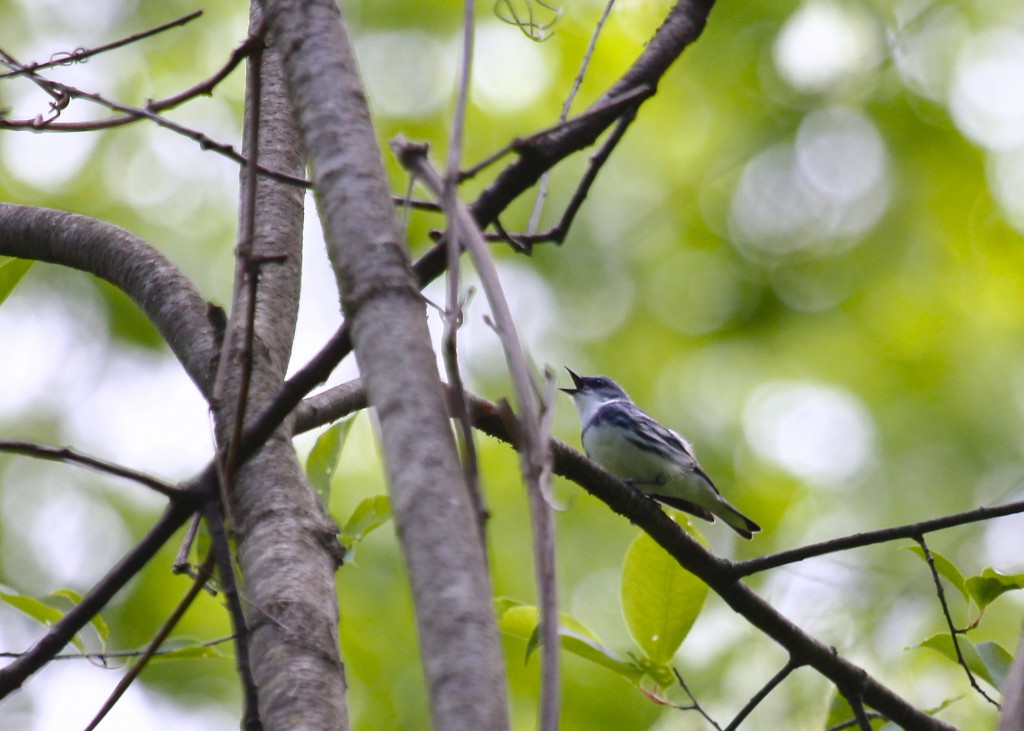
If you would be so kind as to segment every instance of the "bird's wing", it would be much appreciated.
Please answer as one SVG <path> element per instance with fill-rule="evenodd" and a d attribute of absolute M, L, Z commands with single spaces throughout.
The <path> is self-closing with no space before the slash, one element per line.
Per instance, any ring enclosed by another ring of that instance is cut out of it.
<path fill-rule="evenodd" d="M 716 494 L 720 494 L 712 480 L 698 463 L 688 442 L 676 432 L 664 426 L 630 401 L 615 401 L 604 405 L 596 416 L 604 417 L 622 427 L 626 439 L 640 449 L 653 452 L 669 462 L 677 465 L 686 472 L 695 474 L 705 481 Z M 627 428 L 631 423 L 633 429 Z"/>
<path fill-rule="evenodd" d="M 659 494 L 650 495 L 657 501 L 676 509 L 699 517 L 709 522 L 715 522 L 715 517 L 710 511 L 703 507 L 681 498 Z"/>

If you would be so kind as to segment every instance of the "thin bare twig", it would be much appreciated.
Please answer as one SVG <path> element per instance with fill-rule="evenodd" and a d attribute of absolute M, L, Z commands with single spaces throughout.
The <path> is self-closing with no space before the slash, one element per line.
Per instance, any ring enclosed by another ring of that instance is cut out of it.
<path fill-rule="evenodd" d="M 57 661 L 87 660 L 97 662 L 104 667 L 109 667 L 108 661 L 112 659 L 135 659 L 141 657 L 147 650 L 133 650 L 63 654 L 54 655 L 51 659 Z M 196 643 L 189 647 L 211 647 L 233 641 L 234 635 Z M 168 655 L 180 652 L 181 648 L 158 650 L 152 654 L 158 656 Z M 6 652 L 0 652 L 0 658 L 9 659 L 15 659 L 21 657 L 24 653 Z"/>
<path fill-rule="evenodd" d="M 52 447 L 29 442 L 13 440 L 0 440 L 0 451 L 36 457 L 42 459 L 80 465 L 99 472 L 124 478 L 138 483 L 173 500 L 180 498 L 181 494 L 178 488 L 147 474 L 103 460 L 85 455 L 65 447 Z"/>
<path fill-rule="evenodd" d="M 192 515 L 198 502 L 214 490 L 215 475 L 212 470 L 207 470 L 179 490 L 183 498 L 171 502 L 161 517 L 142 540 L 123 557 L 113 569 L 83 597 L 81 601 L 56 622 L 39 641 L 12 663 L 0 669 L 0 700 L 21 687 L 27 678 L 41 668 L 65 646 L 110 600 L 123 586 L 137 574 L 173 534 Z"/>
<path fill-rule="evenodd" d="M 480 489 L 475 442 L 466 402 L 458 355 L 458 331 L 463 321 L 463 298 L 460 292 L 460 263 L 462 243 L 455 228 L 450 226 L 447 237 L 447 300 L 444 312 L 443 355 L 447 377 L 454 394 L 452 401 L 454 418 L 458 424 L 457 436 L 463 470 L 482 545 L 486 548 L 486 521 L 488 516 Z M 453 220 L 455 208 L 464 135 L 465 121 L 473 56 L 474 24 L 473 0 L 465 0 L 461 56 L 458 68 L 456 104 L 450 133 L 441 204 L 448 220 Z"/>
<path fill-rule="evenodd" d="M 862 727 L 862 719 L 857 717 L 829 727 L 826 731 L 843 731 L 858 725 Z M 869 711 L 862 708 L 863 712 L 863 717 L 867 719 L 869 723 L 868 729 L 871 731 L 870 720 L 885 719 L 885 715 L 874 711 Z"/>
<path fill-rule="evenodd" d="M 551 29 L 561 16 L 562 10 L 541 0 L 525 0 L 526 12 L 526 18 L 521 17 L 513 4 L 513 0 L 496 0 L 494 8 L 494 15 L 504 22 L 517 26 L 529 39 L 538 42 L 543 42 L 552 36 Z M 533 8 L 534 3 L 548 11 L 555 15 L 549 22 L 545 23 L 536 20 Z M 508 15 L 501 13 L 502 7 L 507 8 Z"/>
<path fill-rule="evenodd" d="M 218 85 L 231 74 L 238 65 L 248 57 L 254 47 L 262 43 L 262 39 L 249 37 L 242 42 L 231 54 L 228 60 L 221 68 L 208 78 L 176 94 L 156 100 L 148 100 L 144 109 L 153 113 L 159 113 L 172 109 L 200 96 L 210 96 Z M 53 121 L 46 126 L 46 132 L 76 132 L 95 131 L 128 125 L 142 120 L 146 118 L 138 114 L 124 114 L 99 120 L 75 122 L 63 122 Z M 11 73 L 26 73 L 33 64 L 19 64 L 20 70 Z M 37 64 L 35 71 L 44 66 Z"/>
<path fill-rule="evenodd" d="M 653 94 L 653 89 L 645 85 L 630 90 L 596 104 L 573 118 L 558 122 L 526 137 L 518 137 L 508 144 L 470 168 L 462 172 L 461 181 L 469 180 L 480 172 L 508 154 L 515 152 L 522 154 L 534 150 L 546 140 L 553 136 L 566 133 L 597 118 L 638 105 L 644 100 Z"/>
<path fill-rule="evenodd" d="M 155 654 L 201 591 L 212 574 L 214 562 L 212 554 L 207 556 L 197 573 L 189 590 L 172 613 L 159 629 L 137 661 L 130 666 L 126 673 L 83 731 L 91 731 L 96 728 L 146 666 Z"/>
<path fill-rule="evenodd" d="M 735 731 L 756 707 L 784 680 L 796 669 L 803 664 L 791 656 L 787 662 L 746 704 L 724 731 Z"/>
<path fill-rule="evenodd" d="M 243 166 L 247 164 L 247 160 L 232 145 L 216 141 L 204 133 L 173 121 L 147 108 L 134 107 L 110 100 L 97 93 L 88 92 L 68 84 L 43 78 L 33 73 L 29 77 L 38 84 L 51 90 L 57 99 L 51 103 L 51 116 L 44 119 L 41 114 L 32 119 L 12 120 L 0 116 L 0 129 L 29 130 L 35 132 L 52 131 L 82 131 L 82 127 L 65 125 L 58 129 L 54 125 L 54 121 L 72 99 L 83 99 L 116 111 L 136 119 L 147 119 L 164 128 L 197 142 L 202 150 L 211 150 Z M 257 167 L 261 175 L 286 184 L 308 189 L 310 185 L 308 180 L 262 167 Z"/>
<path fill-rule="evenodd" d="M 695 711 L 701 715 L 712 727 L 718 731 L 722 731 L 721 727 L 701 706 L 692 692 L 689 688 L 680 672 L 673 666 L 672 671 L 681 687 L 689 698 L 691 703 L 689 706 L 678 706 L 679 710 L 688 711 Z"/>
<path fill-rule="evenodd" d="M 929 520 L 846 536 L 731 564 L 731 571 L 739 578 L 819 556 L 887 542 L 901 538 L 917 540 L 918 536 L 953 527 L 1024 512 L 1024 501 L 1017 501 L 1003 505 L 973 510 Z"/>
<path fill-rule="evenodd" d="M 573 102 L 579 90 L 596 47 L 597 40 L 616 0 L 609 0 L 596 24 L 582 59 L 581 65 L 563 105 L 557 121 L 564 122 L 567 118 Z M 550 169 L 542 175 L 539 185 L 538 193 L 528 225 L 527 232 L 531 235 L 535 233 L 546 201 L 550 179 Z"/>
<path fill-rule="evenodd" d="M 91 49 L 80 48 L 70 53 L 57 53 L 48 62 L 26 64 L 23 68 L 0 75 L 0 80 L 15 76 L 34 73 L 38 71 L 58 66 L 64 66 L 84 62 L 90 57 L 134 43 L 153 36 L 173 28 L 183 26 L 204 14 L 202 10 L 198 10 L 158 26 Z"/>
<path fill-rule="evenodd" d="M 220 582 L 235 631 L 236 665 L 242 683 L 245 709 L 243 728 L 247 731 L 256 731 L 263 728 L 259 718 L 258 703 L 258 690 L 253 676 L 249 652 L 249 634 L 234 572 L 234 565 L 223 519 L 218 500 L 210 499 L 205 503 L 202 512 L 211 536 L 211 552 L 214 557 Z"/>
<path fill-rule="evenodd" d="M 238 459 L 238 448 L 243 430 L 249 397 L 249 388 L 252 372 L 257 292 L 260 263 L 254 259 L 253 243 L 255 228 L 261 87 L 262 48 L 256 48 L 249 58 L 247 72 L 248 103 L 246 116 L 248 155 L 246 170 L 245 189 L 234 286 L 234 303 L 245 302 L 245 315 L 239 320 L 242 330 L 242 352 L 234 352 L 235 342 L 232 337 L 225 338 L 220 361 L 214 400 L 218 404 L 225 388 L 228 371 L 237 364 L 239 371 L 234 417 L 231 436 L 222 457 L 222 488 L 229 489 L 234 477 Z M 228 503 L 225 499 L 224 509 L 228 511 Z"/>
<path fill-rule="evenodd" d="M 972 688 L 987 701 L 997 709 L 1001 708 L 1000 704 L 991 697 L 980 687 L 963 654 L 958 639 L 958 633 L 952 618 L 938 571 L 931 552 L 922 534 L 914 537 L 921 549 L 931 573 L 937 594 L 957 658 L 959 664 L 963 667 Z"/>

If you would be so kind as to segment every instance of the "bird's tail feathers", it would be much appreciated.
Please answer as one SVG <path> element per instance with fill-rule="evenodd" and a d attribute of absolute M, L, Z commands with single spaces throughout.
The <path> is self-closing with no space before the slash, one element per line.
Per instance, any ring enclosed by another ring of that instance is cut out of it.
<path fill-rule="evenodd" d="M 744 538 L 748 540 L 752 538 L 753 534 L 761 531 L 760 526 L 726 502 L 722 500 L 714 507 L 713 512 L 724 521 L 727 525 Z"/>
<path fill-rule="evenodd" d="M 712 523 L 715 522 L 715 516 L 707 509 L 692 502 L 677 497 L 655 494 L 651 496 L 657 501 L 676 509 L 690 514 Z"/>

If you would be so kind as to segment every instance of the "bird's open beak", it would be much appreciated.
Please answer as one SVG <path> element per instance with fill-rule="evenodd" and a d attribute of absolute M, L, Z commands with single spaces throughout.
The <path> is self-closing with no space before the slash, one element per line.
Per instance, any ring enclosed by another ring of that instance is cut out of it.
<path fill-rule="evenodd" d="M 560 390 L 570 395 L 578 393 L 583 383 L 583 379 L 566 366 L 565 368 L 573 380 L 575 388 L 561 388 Z"/>

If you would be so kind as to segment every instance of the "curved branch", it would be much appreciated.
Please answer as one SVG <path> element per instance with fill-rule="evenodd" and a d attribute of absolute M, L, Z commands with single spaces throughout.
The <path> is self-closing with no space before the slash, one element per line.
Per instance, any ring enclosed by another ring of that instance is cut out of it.
<path fill-rule="evenodd" d="M 43 261 L 66 266 L 90 273 L 107 281 L 120 289 L 140 307 L 161 334 L 190 377 L 206 397 L 210 396 L 219 349 L 217 334 L 210 318 L 210 305 L 199 293 L 191 281 L 170 261 L 140 238 L 117 226 L 84 216 L 56 210 L 4 203 L 0 203 L 0 255 Z"/>

